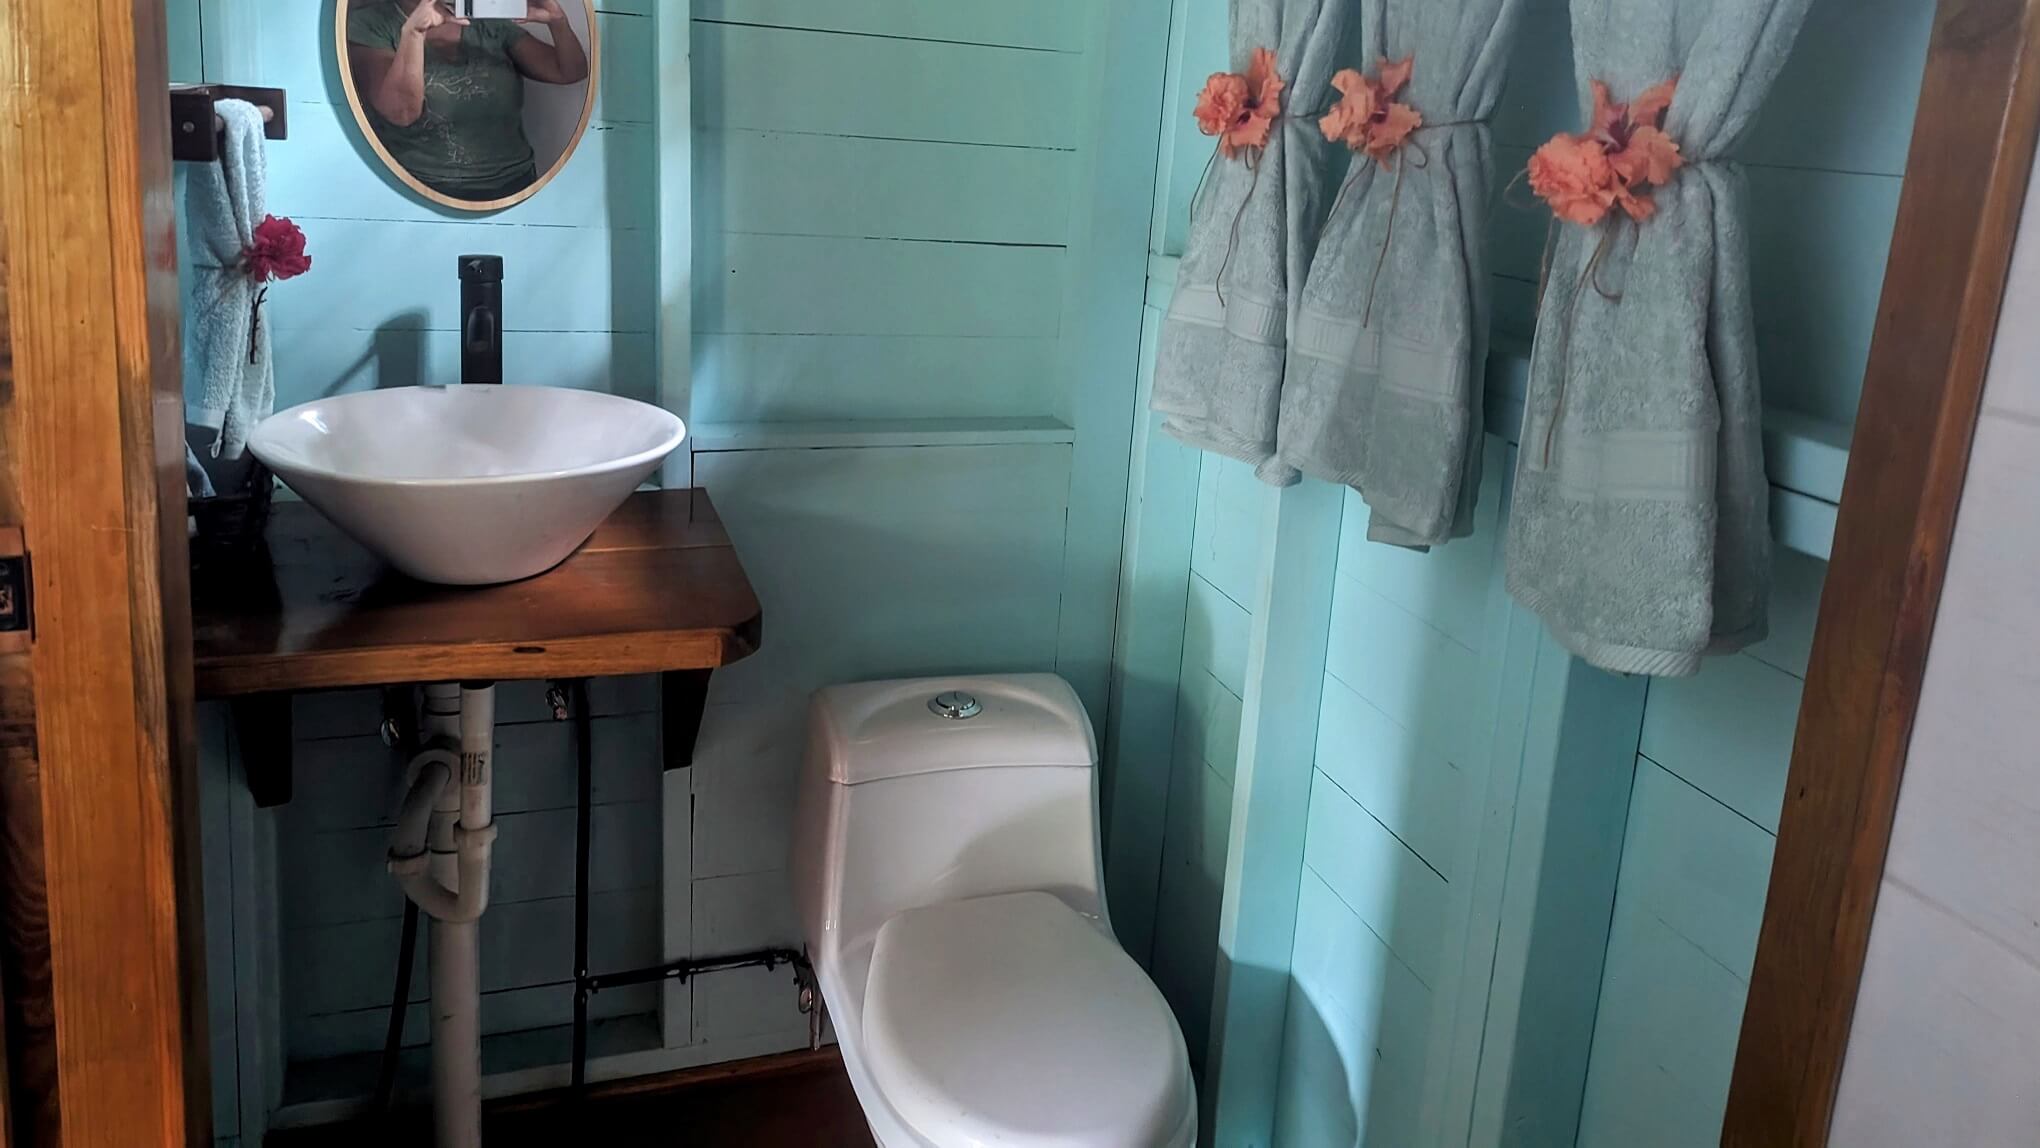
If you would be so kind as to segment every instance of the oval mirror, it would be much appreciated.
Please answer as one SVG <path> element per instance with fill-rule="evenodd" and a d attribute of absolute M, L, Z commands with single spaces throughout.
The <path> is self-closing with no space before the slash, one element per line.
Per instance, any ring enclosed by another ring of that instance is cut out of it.
<path fill-rule="evenodd" d="M 358 124 L 377 155 L 402 182 L 434 202 L 459 210 L 492 211 L 510 207 L 538 193 L 567 163 L 592 118 L 600 58 L 593 0 L 337 0 L 335 27 L 342 84 Z"/>

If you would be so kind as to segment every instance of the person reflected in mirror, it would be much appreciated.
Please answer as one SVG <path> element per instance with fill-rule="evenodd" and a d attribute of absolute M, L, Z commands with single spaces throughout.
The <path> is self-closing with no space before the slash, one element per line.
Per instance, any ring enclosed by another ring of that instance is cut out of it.
<path fill-rule="evenodd" d="M 557 0 L 532 0 L 523 20 L 468 20 L 456 16 L 447 0 L 356 0 L 347 20 L 349 63 L 359 98 L 369 110 L 380 142 L 398 164 L 427 186 L 456 199 L 487 202 L 510 197 L 537 183 L 539 166 L 524 126 L 525 81 L 570 86 L 589 79 L 588 54 Z M 544 25 L 551 40 L 531 34 L 524 25 Z"/>

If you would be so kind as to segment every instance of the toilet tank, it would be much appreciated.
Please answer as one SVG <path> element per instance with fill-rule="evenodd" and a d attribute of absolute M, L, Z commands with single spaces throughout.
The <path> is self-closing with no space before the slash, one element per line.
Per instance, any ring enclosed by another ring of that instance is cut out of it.
<path fill-rule="evenodd" d="M 1070 685 L 1053 674 L 948 677 L 827 687 L 814 695 L 795 829 L 793 877 L 804 927 L 811 942 L 865 938 L 898 912 L 939 902 L 1033 889 L 1053 892 L 1079 911 L 1103 917 L 1096 806 L 1097 745 L 1088 717 Z"/>

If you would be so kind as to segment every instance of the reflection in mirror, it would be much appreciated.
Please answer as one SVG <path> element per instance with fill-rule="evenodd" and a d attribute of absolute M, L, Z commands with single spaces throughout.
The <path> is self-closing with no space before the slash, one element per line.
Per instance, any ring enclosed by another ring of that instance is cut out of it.
<path fill-rule="evenodd" d="M 380 156 L 400 179 L 436 202 L 468 210 L 498 210 L 529 198 L 566 163 L 592 115 L 599 52 L 592 0 L 341 0 L 336 21 L 343 83 L 358 120 Z"/>

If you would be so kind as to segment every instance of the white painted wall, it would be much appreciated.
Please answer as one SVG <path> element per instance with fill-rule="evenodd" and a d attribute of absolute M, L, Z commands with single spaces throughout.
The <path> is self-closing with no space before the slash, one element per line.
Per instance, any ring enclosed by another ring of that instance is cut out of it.
<path fill-rule="evenodd" d="M 2029 196 L 1987 387 L 1876 915 L 1831 1140 L 1837 1148 L 1917 1148 L 1924 1145 L 2005 1147 L 2040 1143 L 2040 888 L 2040 634 L 2040 371 L 2040 198 L 2038 182 Z"/>

